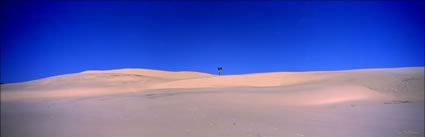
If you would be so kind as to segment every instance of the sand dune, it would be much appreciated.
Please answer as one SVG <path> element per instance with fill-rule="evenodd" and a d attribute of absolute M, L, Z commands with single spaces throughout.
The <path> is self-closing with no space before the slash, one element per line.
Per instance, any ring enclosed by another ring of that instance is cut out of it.
<path fill-rule="evenodd" d="M 180 79 L 188 79 L 199 78 L 215 76 L 210 74 L 197 72 L 192 72 L 186 71 L 188 72 L 183 71 L 179 72 L 174 72 L 164 71 L 145 69 L 119 69 L 119 70 L 99 71 L 89 71 L 81 72 L 85 74 L 88 73 L 107 73 L 112 74 L 110 73 L 117 74 L 126 74 L 138 76 L 150 77 L 154 77 L 160 79 L 167 79 L 171 80 Z"/>
<path fill-rule="evenodd" d="M 172 137 L 200 137 L 227 136 L 231 137 L 262 136 L 314 136 L 347 137 L 352 136 L 373 137 L 424 136 L 424 83 L 424 67 L 412 67 L 410 68 L 370 69 L 339 71 L 295 72 L 281 72 L 218 76 L 199 72 L 173 72 L 143 69 L 124 69 L 104 71 L 87 71 L 79 73 L 58 76 L 26 82 L 1 85 L 1 136 L 68 137 L 76 136 L 85 137 L 127 136 Z"/>
<path fill-rule="evenodd" d="M 165 82 L 175 80 L 208 77 L 212 77 L 213 75 L 204 73 L 194 72 L 172 72 L 143 69 L 119 69 L 121 70 L 101 71 L 85 71 L 80 73 L 58 76 L 28 82 L 2 85 L 2 100 L 25 98 L 55 97 L 66 96 L 83 96 L 98 95 L 119 93 L 128 92 L 133 92 L 141 90 L 147 85 Z"/>
<path fill-rule="evenodd" d="M 384 94 L 409 97 L 414 98 L 420 97 L 423 93 L 424 85 L 420 84 L 423 80 L 423 68 L 417 68 L 391 69 L 374 69 L 328 72 L 281 72 L 237 75 L 217 76 L 209 74 L 196 72 L 172 72 L 143 69 L 125 69 L 105 71 L 87 71 L 79 73 L 52 77 L 44 79 L 21 83 L 2 85 L 2 100 L 7 100 L 25 98 L 56 97 L 65 96 L 83 96 L 111 94 L 130 92 L 141 92 L 154 89 L 201 88 L 227 88 L 250 87 L 277 87 L 282 86 L 305 85 L 323 83 L 320 89 L 327 88 L 334 88 L 340 85 L 350 85 L 359 87 Z M 403 91 L 402 96 L 396 93 Z"/>

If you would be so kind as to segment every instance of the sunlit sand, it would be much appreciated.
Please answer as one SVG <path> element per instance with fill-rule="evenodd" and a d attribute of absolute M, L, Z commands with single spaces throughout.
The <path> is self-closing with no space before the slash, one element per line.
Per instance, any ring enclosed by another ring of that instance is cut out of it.
<path fill-rule="evenodd" d="M 295 72 L 279 72 L 238 75 L 224 75 L 220 76 L 196 72 L 173 72 L 143 69 L 125 69 L 105 71 L 87 71 L 79 73 L 52 77 L 26 82 L 1 85 L 1 136 L 8 137 L 167 137 L 295 137 L 299 136 L 312 137 L 375 137 L 424 136 L 424 67 L 411 67 L 409 68 L 371 69 L 339 71 Z"/>

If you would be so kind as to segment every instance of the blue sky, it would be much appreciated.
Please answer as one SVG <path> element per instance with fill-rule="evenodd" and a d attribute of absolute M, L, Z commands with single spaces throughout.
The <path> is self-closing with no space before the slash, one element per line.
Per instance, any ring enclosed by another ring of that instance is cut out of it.
<path fill-rule="evenodd" d="M 128 1 L 124 2 L 112 1 L 85 1 L 63 2 L 47 1 L 43 2 L 30 2 L 2 3 L 1 54 L 1 83 L 20 82 L 89 70 L 103 70 L 127 68 L 142 68 L 175 71 L 195 71 L 216 74 L 216 66 L 223 66 L 223 75 L 283 71 L 313 71 L 403 67 L 424 66 L 424 2 L 400 2 L 368 1 L 358 2 L 354 1 L 280 2 L 275 1 L 263 2 L 156 2 L 150 1 L 142 2 Z"/>

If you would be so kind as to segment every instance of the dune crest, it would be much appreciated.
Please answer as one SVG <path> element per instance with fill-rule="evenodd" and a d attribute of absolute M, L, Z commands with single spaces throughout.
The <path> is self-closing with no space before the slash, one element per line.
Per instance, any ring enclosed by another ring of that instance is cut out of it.
<path fill-rule="evenodd" d="M 153 90 L 172 89 L 185 89 L 226 88 L 230 90 L 237 88 L 244 88 L 248 87 L 259 88 L 275 87 L 280 88 L 282 92 L 286 92 L 293 91 L 293 93 L 284 94 L 286 97 L 303 98 L 297 100 L 314 100 L 314 104 L 327 104 L 345 101 L 366 99 L 370 97 L 375 97 L 379 94 L 390 96 L 394 96 L 412 99 L 422 99 L 424 87 L 423 85 L 424 77 L 424 67 L 413 67 L 411 68 L 377 69 L 372 69 L 341 71 L 299 72 L 281 72 L 218 76 L 204 73 L 194 72 L 174 72 L 144 69 L 125 69 L 102 71 L 87 71 L 80 73 L 58 76 L 27 82 L 1 85 L 2 92 L 1 101 L 37 98 L 41 98 L 83 96 L 92 96 L 139 92 L 144 92 Z M 307 92 L 294 92 L 291 88 L 296 88 L 300 91 L 309 91 Z M 320 85 L 320 87 L 311 88 L 315 85 Z"/>
<path fill-rule="evenodd" d="M 86 71 L 82 72 L 83 74 L 88 73 L 107 73 L 122 74 L 126 74 L 144 76 L 153 77 L 161 79 L 186 79 L 199 78 L 215 76 L 210 74 L 198 72 L 193 72 L 187 71 L 177 72 L 163 71 L 159 70 L 143 69 L 118 69 L 116 70 L 96 71 Z"/>

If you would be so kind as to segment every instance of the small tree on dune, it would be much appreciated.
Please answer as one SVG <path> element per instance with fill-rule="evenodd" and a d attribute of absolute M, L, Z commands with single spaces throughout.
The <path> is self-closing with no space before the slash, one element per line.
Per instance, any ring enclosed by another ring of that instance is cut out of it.
<path fill-rule="evenodd" d="M 222 67 L 217 67 L 218 73 L 218 74 L 220 77 L 220 73 L 222 69 Z"/>

